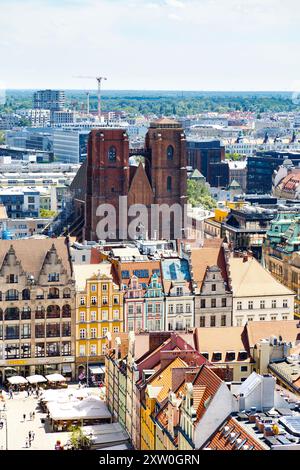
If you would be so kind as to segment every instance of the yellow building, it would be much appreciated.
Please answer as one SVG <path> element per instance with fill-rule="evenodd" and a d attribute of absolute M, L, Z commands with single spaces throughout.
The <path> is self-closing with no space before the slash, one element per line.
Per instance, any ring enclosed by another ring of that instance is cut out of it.
<path fill-rule="evenodd" d="M 215 214 L 213 220 L 215 220 L 217 222 L 223 222 L 228 215 L 230 211 L 227 207 L 221 207 L 219 208 L 215 208 L 214 211 Z"/>
<path fill-rule="evenodd" d="M 103 263 L 96 265 L 74 265 L 74 273 L 76 286 L 76 377 L 85 376 L 88 369 L 89 378 L 95 377 L 98 381 L 101 377 L 104 370 L 100 368 L 105 363 L 106 337 L 108 333 L 117 333 L 123 331 L 123 294 L 114 283 L 110 271 L 112 266 L 108 263 Z"/>

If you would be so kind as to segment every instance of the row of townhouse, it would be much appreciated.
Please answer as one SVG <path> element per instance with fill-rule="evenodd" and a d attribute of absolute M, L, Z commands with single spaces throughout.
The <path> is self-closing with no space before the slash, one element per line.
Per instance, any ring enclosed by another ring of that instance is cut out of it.
<path fill-rule="evenodd" d="M 76 286 L 76 376 L 79 377 L 89 369 L 101 371 L 104 361 L 107 334 L 126 332 L 161 332 L 176 331 L 187 332 L 194 328 L 241 327 L 252 321 L 293 320 L 293 293 L 279 283 L 252 257 L 237 257 L 231 256 L 221 240 L 208 240 L 202 248 L 182 251 L 182 257 L 163 258 L 156 260 L 141 255 L 138 250 L 134 250 L 135 260 L 130 260 L 131 249 L 127 248 L 115 250 L 114 256 L 100 259 L 96 258 L 99 263 L 84 265 L 74 265 L 74 274 Z"/>
<path fill-rule="evenodd" d="M 138 250 L 125 247 L 111 252 L 106 258 L 98 257 L 98 262 L 111 263 L 111 276 L 124 294 L 124 331 L 159 331 L 186 330 L 197 327 L 244 326 L 248 321 L 289 320 L 294 318 L 294 293 L 277 281 L 249 254 L 231 254 L 222 239 L 207 239 L 201 248 L 191 248 L 183 245 L 180 250 L 180 256 L 166 257 L 164 253 L 159 260 L 140 254 Z"/>
<path fill-rule="evenodd" d="M 294 293 L 277 281 L 252 257 L 231 257 L 221 240 L 207 240 L 202 248 L 182 249 L 181 256 L 163 257 L 156 259 L 141 256 L 137 249 L 134 261 L 116 256 L 99 260 L 96 264 L 77 265 L 72 263 L 68 238 L 47 239 L 2 240 L 0 246 L 0 382 L 15 373 L 26 375 L 56 371 L 61 372 L 70 380 L 87 374 L 103 376 L 103 368 L 107 334 L 120 333 L 124 331 L 188 331 L 195 327 L 205 328 L 242 326 L 251 321 L 293 320 Z"/>
<path fill-rule="evenodd" d="M 238 442 L 244 450 L 266 450 L 271 447 L 266 437 L 276 435 L 275 430 L 256 437 L 251 426 L 250 412 L 267 412 L 277 407 L 289 414 L 286 402 L 275 390 L 275 378 L 266 371 L 262 375 L 250 370 L 243 382 L 234 382 L 231 367 L 210 362 L 192 346 L 192 338 L 174 333 L 164 334 L 136 335 L 132 333 L 109 336 L 106 360 L 106 388 L 107 404 L 115 421 L 119 422 L 128 434 L 134 448 L 144 450 L 185 450 L 211 448 L 219 449 L 217 435 L 221 441 L 223 428 L 239 431 L 230 437 L 242 438 Z M 275 427 L 276 421 L 269 418 L 277 414 L 273 411 L 273 415 L 266 415 Z M 297 441 L 284 441 L 291 446 Z"/>

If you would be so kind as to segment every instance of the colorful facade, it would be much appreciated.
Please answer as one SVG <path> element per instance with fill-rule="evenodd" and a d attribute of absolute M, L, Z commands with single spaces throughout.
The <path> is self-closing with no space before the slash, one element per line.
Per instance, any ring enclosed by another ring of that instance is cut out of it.
<path fill-rule="evenodd" d="M 125 327 L 125 331 L 139 331 L 145 329 L 144 302 L 144 290 L 139 280 L 136 276 L 132 276 L 128 287 L 124 296 L 124 309 Z"/>
<path fill-rule="evenodd" d="M 86 374 L 86 370 L 89 365 L 97 363 L 104 364 L 104 357 L 106 350 L 106 337 L 108 333 L 118 333 L 123 331 L 123 294 L 114 283 L 112 279 L 109 275 L 99 273 L 86 280 L 85 290 L 77 292 L 76 323 L 76 357 L 77 375 Z"/>
<path fill-rule="evenodd" d="M 149 284 L 146 288 L 145 297 L 145 326 L 148 331 L 165 331 L 165 311 L 164 294 L 162 285 L 158 278 L 158 274 L 152 274 L 151 280 Z"/>

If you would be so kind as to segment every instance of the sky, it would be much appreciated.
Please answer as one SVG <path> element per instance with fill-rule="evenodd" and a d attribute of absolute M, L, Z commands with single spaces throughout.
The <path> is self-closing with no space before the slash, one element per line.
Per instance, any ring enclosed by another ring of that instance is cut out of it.
<path fill-rule="evenodd" d="M 104 75 L 108 78 L 102 87 L 112 90 L 202 90 L 219 91 L 255 90 L 300 91 L 300 62 L 299 58 L 300 36 L 300 0 L 0 0 L 0 88 L 27 88 L 92 89 L 97 86 L 95 80 L 75 77 Z"/>

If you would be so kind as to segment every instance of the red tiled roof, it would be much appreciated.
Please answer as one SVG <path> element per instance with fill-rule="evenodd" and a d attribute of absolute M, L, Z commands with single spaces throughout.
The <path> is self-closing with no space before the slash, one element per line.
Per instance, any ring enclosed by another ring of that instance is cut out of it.
<path fill-rule="evenodd" d="M 213 450 L 220 450 L 225 451 L 238 450 L 235 443 L 231 443 L 230 433 L 227 437 L 228 432 L 224 433 L 224 428 L 228 425 L 230 432 L 234 432 L 238 438 L 242 441 L 247 440 L 244 444 L 250 448 L 253 446 L 253 450 L 264 450 L 262 444 L 246 431 L 238 422 L 235 418 L 229 417 L 222 425 L 212 436 L 208 442 L 203 447 L 208 447 Z M 244 450 L 242 447 L 240 450 Z"/>
<path fill-rule="evenodd" d="M 201 368 L 193 383 L 194 396 L 196 397 L 196 402 L 194 405 L 197 415 L 197 420 L 198 422 L 206 411 L 206 405 L 209 399 L 211 399 L 217 392 L 223 381 L 215 374 L 211 368 L 204 364 Z"/>
<path fill-rule="evenodd" d="M 228 279 L 225 259 L 224 250 L 222 246 L 223 242 L 223 239 L 205 239 L 204 244 L 202 248 L 192 248 L 191 253 L 191 261 L 193 272 L 193 277 L 199 288 L 201 288 L 206 272 L 207 268 L 213 266 L 217 266 L 221 269 L 222 276 L 225 282 L 228 283 Z"/>
<path fill-rule="evenodd" d="M 279 186 L 281 186 L 282 190 L 293 191 L 295 191 L 297 187 L 300 183 L 300 173 L 298 170 L 297 172 L 293 172 L 289 174 L 280 182 Z"/>

